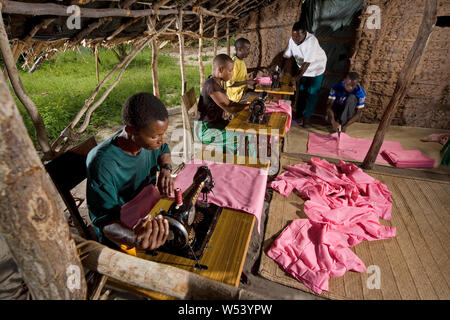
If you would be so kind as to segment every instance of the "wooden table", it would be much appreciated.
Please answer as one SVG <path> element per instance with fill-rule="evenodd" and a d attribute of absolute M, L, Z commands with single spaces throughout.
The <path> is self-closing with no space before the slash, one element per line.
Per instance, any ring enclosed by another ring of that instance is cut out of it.
<path fill-rule="evenodd" d="M 267 92 L 268 94 L 287 95 L 294 95 L 295 93 L 295 88 L 284 83 L 282 83 L 281 88 L 274 89 L 269 86 L 256 85 L 254 91 L 257 92 Z"/>
<path fill-rule="evenodd" d="M 252 124 L 247 121 L 250 115 L 250 111 L 244 110 L 237 114 L 237 116 L 233 118 L 225 128 L 225 130 L 233 131 L 237 133 L 240 133 L 246 136 L 245 144 L 246 155 L 249 155 L 249 146 L 248 135 L 257 135 L 257 149 L 260 153 L 260 143 L 262 136 L 266 136 L 267 146 L 267 155 L 271 160 L 274 163 L 272 156 L 276 156 L 279 164 L 279 156 L 283 147 L 286 134 L 286 126 L 290 116 L 284 112 L 274 112 L 269 114 L 269 119 L 267 124 Z M 278 137 L 279 138 L 279 142 L 276 155 L 272 155 L 271 148 L 271 138 Z M 272 175 L 278 173 L 279 169 L 274 172 L 269 173 Z"/>
<path fill-rule="evenodd" d="M 127 253 L 134 255 L 140 258 L 166 264 L 193 272 L 202 276 L 237 287 L 239 286 L 240 278 L 243 268 L 252 232 L 256 219 L 254 215 L 235 210 L 223 208 L 209 242 L 199 263 L 208 266 L 208 270 L 200 270 L 193 267 L 197 261 L 163 252 L 158 252 L 156 256 L 149 255 L 142 251 L 128 250 Z M 164 300 L 173 299 L 172 297 L 151 291 L 129 286 L 113 281 L 117 286 L 143 294 L 153 299 Z M 167 210 L 173 201 L 169 199 L 161 199 L 150 212 L 152 216 L 159 212 L 160 208 Z M 254 162 L 247 158 L 240 161 L 248 166 L 268 170 L 270 164 L 248 164 Z"/>

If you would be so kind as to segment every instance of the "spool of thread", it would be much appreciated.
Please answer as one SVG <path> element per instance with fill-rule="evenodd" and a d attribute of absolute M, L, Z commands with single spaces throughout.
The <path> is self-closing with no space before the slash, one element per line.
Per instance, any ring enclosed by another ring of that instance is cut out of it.
<path fill-rule="evenodd" d="M 180 188 L 176 188 L 175 191 L 175 197 L 177 205 L 181 205 L 183 202 L 181 189 Z"/>

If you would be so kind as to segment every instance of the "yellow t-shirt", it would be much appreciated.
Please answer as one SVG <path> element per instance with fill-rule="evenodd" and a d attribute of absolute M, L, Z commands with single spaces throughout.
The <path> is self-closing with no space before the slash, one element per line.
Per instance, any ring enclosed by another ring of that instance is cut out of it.
<path fill-rule="evenodd" d="M 236 82 L 247 81 L 247 68 L 245 62 L 236 56 L 233 57 L 234 62 L 234 66 L 232 79 L 227 82 L 227 95 L 230 100 L 235 102 L 239 102 L 243 95 L 244 91 L 247 87 L 247 85 L 244 85 L 236 87 L 231 87 L 229 86 Z"/>

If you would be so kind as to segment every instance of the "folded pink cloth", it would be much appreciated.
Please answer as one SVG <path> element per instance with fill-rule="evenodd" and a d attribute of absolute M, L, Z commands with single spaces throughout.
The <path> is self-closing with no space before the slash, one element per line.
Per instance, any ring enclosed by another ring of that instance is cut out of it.
<path fill-rule="evenodd" d="M 353 138 L 342 132 L 339 142 L 337 133 L 324 135 L 326 134 L 309 133 L 308 146 L 308 153 L 313 154 L 337 157 L 359 161 L 363 161 L 371 145 L 372 140 L 368 139 Z M 388 141 L 384 141 L 380 149 L 380 152 L 376 159 L 376 163 L 391 164 L 397 167 L 426 167 L 430 168 L 434 167 L 434 158 L 431 158 L 418 150 L 404 150 L 399 142 Z"/>
<path fill-rule="evenodd" d="M 292 113 L 292 108 L 290 104 L 285 101 L 281 100 L 280 100 L 276 102 L 270 102 L 266 104 L 266 108 L 265 113 L 282 112 L 287 113 L 288 115 L 288 120 L 286 126 L 286 134 L 290 129 L 291 125 Z"/>
<path fill-rule="evenodd" d="M 265 85 L 271 85 L 272 83 L 271 77 L 269 76 L 266 76 L 262 77 L 257 77 L 253 79 L 258 83 L 256 84 Z"/>
<path fill-rule="evenodd" d="M 121 207 L 120 220 L 124 225 L 131 229 L 142 219 L 147 215 L 160 199 L 161 197 L 159 192 L 154 185 L 150 184 L 141 190 L 141 192 L 130 201 L 125 204 Z"/>
<path fill-rule="evenodd" d="M 402 150 L 401 152 L 388 150 L 383 150 L 381 153 L 382 156 L 385 157 L 388 162 L 397 167 L 420 168 L 434 168 L 435 159 L 428 156 L 418 150 Z"/>
<path fill-rule="evenodd" d="M 219 163 L 203 160 L 193 159 L 176 177 L 174 183 L 174 188 L 181 188 L 182 192 L 192 184 L 193 178 L 199 166 L 206 165 L 210 170 L 215 183 L 213 190 L 214 194 L 212 192 L 208 194 L 208 202 L 219 206 L 243 211 L 254 215 L 258 222 L 258 232 L 260 232 L 260 223 L 264 202 L 267 179 L 267 171 L 245 166 L 223 163 Z M 198 201 L 203 199 L 201 194 Z"/>
<path fill-rule="evenodd" d="M 319 294 L 324 290 L 328 290 L 328 278 L 341 276 L 348 270 L 361 272 L 365 271 L 365 265 L 349 248 L 365 240 L 370 241 L 395 237 L 396 228 L 380 225 L 379 218 L 390 220 L 391 216 L 392 201 L 390 197 L 391 193 L 385 185 L 365 173 L 359 168 L 353 164 L 340 161 L 337 167 L 325 160 L 312 157 L 310 163 L 303 163 L 292 166 L 285 166 L 285 172 L 271 182 L 270 186 L 284 196 L 288 196 L 295 188 L 303 198 L 307 198 L 304 207 L 304 211 L 308 218 L 295 220 L 286 228 L 276 240 L 266 254 L 273 259 L 288 272 L 312 290 Z"/>

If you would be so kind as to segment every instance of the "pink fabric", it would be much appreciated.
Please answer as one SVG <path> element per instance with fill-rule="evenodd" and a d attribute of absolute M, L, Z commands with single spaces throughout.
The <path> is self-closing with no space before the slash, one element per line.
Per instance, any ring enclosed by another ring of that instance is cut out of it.
<path fill-rule="evenodd" d="M 271 85 L 272 83 L 271 77 L 267 76 L 263 76 L 265 77 L 257 77 L 253 79 L 258 83 L 256 84 L 265 85 Z"/>
<path fill-rule="evenodd" d="M 330 277 L 342 276 L 348 270 L 364 272 L 366 268 L 364 263 L 349 249 L 364 240 L 370 241 L 395 237 L 396 228 L 380 225 L 379 218 L 390 220 L 392 203 L 391 193 L 385 185 L 365 173 L 359 168 L 353 164 L 340 161 L 337 167 L 325 160 L 312 157 L 310 162 L 285 167 L 285 172 L 270 183 L 270 187 L 287 197 L 293 190 L 297 190 L 302 197 L 309 199 L 305 202 L 304 211 L 308 219 L 296 219 L 283 231 L 270 248 L 267 254 L 298 280 L 318 294 L 324 290 L 328 291 L 328 281 Z"/>
<path fill-rule="evenodd" d="M 418 150 L 404 150 L 401 152 L 392 151 L 388 150 L 384 150 L 381 154 L 390 163 L 397 167 L 420 168 L 434 168 L 435 159 L 427 156 Z"/>
<path fill-rule="evenodd" d="M 288 115 L 288 120 L 286 126 L 286 134 L 290 129 L 291 125 L 292 113 L 292 108 L 290 104 L 282 100 L 280 100 L 276 102 L 270 102 L 266 104 L 266 109 L 265 113 L 282 112 L 287 113 Z"/>
<path fill-rule="evenodd" d="M 144 188 L 137 196 L 127 203 L 121 207 L 120 219 L 122 223 L 126 226 L 131 229 L 142 219 L 147 215 L 160 199 L 161 197 L 159 192 L 154 185 L 150 184 Z"/>
<path fill-rule="evenodd" d="M 183 192 L 192 184 L 194 176 L 199 166 L 206 165 L 211 171 L 215 184 L 213 189 L 214 195 L 212 192 L 208 194 L 208 202 L 219 206 L 243 211 L 254 215 L 258 222 L 258 232 L 260 232 L 260 223 L 264 200 L 267 178 L 267 171 L 251 167 L 193 159 L 176 177 L 174 183 L 175 188 L 179 187 Z M 203 199 L 201 194 L 198 201 Z"/>
<path fill-rule="evenodd" d="M 359 161 L 363 161 L 370 147 L 372 140 L 368 139 L 353 138 L 343 132 L 338 143 L 338 134 L 336 133 L 326 135 L 314 133 L 309 133 L 308 146 L 307 153 L 337 157 Z M 380 152 L 376 159 L 376 163 L 392 164 L 398 167 L 434 167 L 434 159 L 429 157 L 418 150 L 404 150 L 399 142 L 388 141 L 384 141 L 380 149 Z"/>

